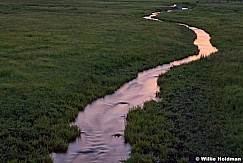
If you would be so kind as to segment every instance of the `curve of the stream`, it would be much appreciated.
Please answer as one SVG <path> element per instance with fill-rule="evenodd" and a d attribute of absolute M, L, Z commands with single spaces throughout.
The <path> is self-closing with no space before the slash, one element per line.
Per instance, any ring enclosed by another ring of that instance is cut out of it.
<path fill-rule="evenodd" d="M 200 54 L 196 55 L 190 56 L 181 60 L 174 61 L 145 71 L 138 74 L 137 78 L 125 84 L 112 94 L 99 99 L 86 106 L 85 110 L 79 113 L 78 117 L 74 123 L 82 130 L 82 134 L 73 142 L 69 144 L 68 151 L 65 153 L 52 153 L 51 156 L 54 162 L 59 163 L 69 162 L 76 163 L 114 163 L 119 162 L 128 158 L 130 154 L 130 148 L 129 144 L 125 144 L 124 141 L 125 118 L 129 110 L 137 106 L 142 106 L 146 101 L 156 100 L 156 94 L 159 90 L 157 83 L 158 76 L 168 71 L 173 67 L 191 62 L 210 55 L 217 52 L 217 48 L 212 46 L 210 42 L 210 35 L 203 30 L 183 24 L 179 24 L 186 27 L 195 32 L 197 37 L 194 43 L 198 48 Z M 161 20 L 154 18 L 160 13 L 156 12 L 149 16 L 143 17 L 146 19 L 159 21 Z"/>

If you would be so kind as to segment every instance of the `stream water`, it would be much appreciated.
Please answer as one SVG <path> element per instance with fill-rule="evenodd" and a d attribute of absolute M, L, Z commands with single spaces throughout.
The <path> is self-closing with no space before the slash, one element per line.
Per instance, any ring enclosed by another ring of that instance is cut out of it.
<path fill-rule="evenodd" d="M 217 52 L 217 48 L 212 46 L 210 42 L 210 35 L 203 30 L 183 24 L 179 24 L 195 32 L 197 37 L 194 43 L 198 48 L 200 54 L 196 55 L 190 56 L 181 60 L 173 61 L 168 64 L 165 64 L 145 71 L 138 74 L 137 78 L 125 84 L 112 94 L 99 99 L 86 106 L 84 111 L 80 112 L 74 124 L 80 128 L 82 132 L 81 136 L 77 138 L 74 142 L 70 143 L 66 153 L 52 153 L 51 156 L 55 163 L 66 163 L 70 162 L 77 163 L 113 163 L 120 162 L 129 158 L 130 152 L 130 145 L 124 143 L 124 139 L 125 119 L 129 109 L 138 106 L 142 106 L 147 101 L 156 100 L 156 94 L 159 90 L 159 86 L 157 84 L 158 76 L 168 71 L 173 67 L 191 62 L 210 55 Z M 155 18 L 159 13 L 157 12 L 143 18 L 157 21 L 161 21 Z"/>

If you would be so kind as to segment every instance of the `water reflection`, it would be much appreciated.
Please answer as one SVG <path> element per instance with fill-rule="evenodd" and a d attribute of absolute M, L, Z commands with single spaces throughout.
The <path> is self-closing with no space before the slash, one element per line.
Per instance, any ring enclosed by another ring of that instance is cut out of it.
<path fill-rule="evenodd" d="M 129 144 L 124 144 L 124 138 L 125 118 L 129 110 L 130 109 L 136 106 L 142 106 L 147 101 L 156 100 L 156 93 L 160 90 L 157 84 L 158 76 L 168 71 L 173 67 L 191 62 L 210 55 L 217 52 L 217 48 L 213 47 L 210 42 L 210 38 L 209 34 L 202 30 L 194 27 L 190 27 L 184 24 L 179 24 L 186 27 L 195 32 L 197 38 L 193 43 L 198 46 L 199 54 L 187 57 L 187 58 L 162 65 L 152 69 L 139 73 L 137 78 L 125 84 L 113 94 L 108 95 L 93 102 L 85 108 L 84 112 L 80 112 L 75 122 L 83 132 L 80 137 L 73 142 L 69 144 L 68 151 L 62 154 L 58 153 L 52 153 L 51 155 L 54 161 L 58 163 L 68 162 L 81 163 L 112 163 L 119 162 L 128 158 L 130 154 L 130 148 Z M 154 17 L 160 13 L 156 11 L 149 16 L 143 17 L 146 19 L 160 21 Z"/>

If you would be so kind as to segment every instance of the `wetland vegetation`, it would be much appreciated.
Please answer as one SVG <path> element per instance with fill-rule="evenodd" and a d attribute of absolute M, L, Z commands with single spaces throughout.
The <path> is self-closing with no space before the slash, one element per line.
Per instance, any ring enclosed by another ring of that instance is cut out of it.
<path fill-rule="evenodd" d="M 243 63 L 243 29 L 243 5 L 233 4 L 208 4 L 194 3 L 194 9 L 185 11 L 176 11 L 172 13 L 162 13 L 157 17 L 165 21 L 185 23 L 189 25 L 199 27 L 210 33 L 212 39 L 212 43 L 217 46 L 219 52 L 207 58 L 185 65 L 180 66 L 159 77 L 160 93 L 157 95 L 161 98 L 161 102 L 150 102 L 144 105 L 144 109 L 134 110 L 129 113 L 127 119 L 128 123 L 125 131 L 126 141 L 132 144 L 132 157 L 126 162 L 182 162 L 195 161 L 195 156 L 210 156 L 215 157 L 220 156 L 243 157 L 243 118 Z"/>
<path fill-rule="evenodd" d="M 139 0 L 141 1 L 92 0 L 88 1 L 80 0 L 1 0 L 0 5 L 1 31 L 0 40 L 0 161 L 5 162 L 51 162 L 49 153 L 67 150 L 68 142 L 75 139 L 81 132 L 68 124 L 76 118 L 79 111 L 92 101 L 107 94 L 111 93 L 124 83 L 135 77 L 138 72 L 176 59 L 180 59 L 196 53 L 196 48 L 192 43 L 195 36 L 193 32 L 173 22 L 180 22 L 202 28 L 211 34 L 213 44 L 218 47 L 219 52 L 212 56 L 190 64 L 177 67 L 159 78 L 160 91 L 158 95 L 162 100 L 158 102 L 150 102 L 145 104 L 144 109 L 134 110 L 129 113 L 127 119 L 128 123 L 125 133 L 126 141 L 132 144 L 132 156 L 127 162 L 150 162 L 187 161 L 197 156 L 226 156 L 238 157 L 243 156 L 243 129 L 242 125 L 243 105 L 243 62 L 242 58 L 243 48 L 243 5 L 235 4 L 202 4 L 195 1 L 186 1 L 182 4 L 193 6 L 192 10 L 163 13 L 157 17 L 165 21 L 164 23 L 145 20 L 142 17 L 158 10 L 158 6 L 175 4 L 177 1 Z"/>
<path fill-rule="evenodd" d="M 194 37 L 193 32 L 171 23 L 161 23 L 144 20 L 142 17 L 154 11 L 159 3 L 159 0 L 147 1 L 112 1 L 92 0 L 88 1 L 80 0 L 1 0 L 0 5 L 1 31 L 0 40 L 0 161 L 5 162 L 52 162 L 48 153 L 65 151 L 70 141 L 75 139 L 81 132 L 68 124 L 76 118 L 78 111 L 83 109 L 87 104 L 96 99 L 112 92 L 127 81 L 135 77 L 138 72 L 172 60 L 179 59 L 196 52 L 196 48 L 191 44 Z"/>

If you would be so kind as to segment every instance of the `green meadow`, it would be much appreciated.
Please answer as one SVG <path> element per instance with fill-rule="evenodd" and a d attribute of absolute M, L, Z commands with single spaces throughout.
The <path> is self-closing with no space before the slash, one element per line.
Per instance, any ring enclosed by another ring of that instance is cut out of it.
<path fill-rule="evenodd" d="M 243 61 L 243 5 L 234 3 L 196 3 L 190 2 L 194 9 L 183 11 L 178 11 L 160 14 L 158 18 L 171 23 L 172 26 L 175 22 L 185 23 L 203 29 L 211 35 L 211 41 L 220 51 L 207 58 L 189 64 L 176 67 L 159 78 L 160 92 L 158 95 L 162 100 L 159 102 L 147 102 L 143 109 L 134 110 L 129 113 L 127 119 L 128 123 L 125 131 L 126 141 L 132 144 L 132 157 L 126 162 L 194 162 L 196 156 L 227 157 L 243 157 Z"/>
<path fill-rule="evenodd" d="M 67 149 L 68 143 L 76 138 L 81 132 L 75 127 L 70 127 L 69 123 L 73 121 L 79 111 L 92 101 L 111 93 L 127 81 L 136 77 L 137 72 L 184 57 L 197 52 L 197 48 L 191 44 L 195 36 L 192 32 L 173 23 L 166 22 L 162 23 L 145 20 L 142 17 L 157 9 L 161 2 L 157 0 L 148 1 L 144 0 L 134 1 L 116 0 L 19 0 L 1 0 L 0 5 L 0 130 L 0 162 L 51 162 L 49 152 L 63 152 Z M 225 64 L 230 66 L 230 62 L 226 59 Z M 235 111 L 238 111 L 238 106 L 235 106 Z M 222 41 L 220 37 L 217 42 Z M 232 55 L 236 53 L 232 50 Z M 227 73 L 223 75 L 232 75 Z M 235 64 L 240 61 L 236 60 Z"/>

